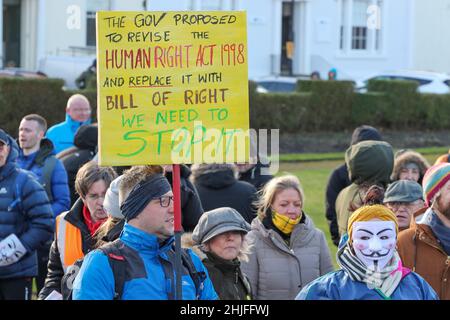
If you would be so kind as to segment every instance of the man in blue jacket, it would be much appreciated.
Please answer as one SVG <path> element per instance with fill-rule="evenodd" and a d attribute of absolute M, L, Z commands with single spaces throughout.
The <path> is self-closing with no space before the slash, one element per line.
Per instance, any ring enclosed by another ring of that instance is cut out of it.
<path fill-rule="evenodd" d="M 31 114 L 26 116 L 21 120 L 19 128 L 19 141 L 20 149 L 17 161 L 18 166 L 33 173 L 44 188 L 50 201 L 52 208 L 53 214 L 55 218 L 61 213 L 70 209 L 70 197 L 67 173 L 61 161 L 56 159 L 52 142 L 44 137 L 47 127 L 47 122 L 42 116 L 35 114 Z M 49 239 L 48 243 L 37 250 L 39 275 L 37 278 L 37 288 L 39 292 L 42 288 L 46 277 L 50 246 L 52 241 Z"/>
<path fill-rule="evenodd" d="M 119 200 L 121 210 L 126 220 L 124 227 L 119 239 L 114 242 L 125 254 L 124 259 L 128 264 L 125 280 L 120 294 L 120 300 L 164 300 L 175 299 L 175 285 L 176 273 L 174 269 L 174 221 L 173 196 L 170 184 L 163 174 L 162 168 L 158 166 L 140 166 L 131 168 L 123 176 L 119 189 Z M 96 250 L 89 253 L 85 258 L 73 286 L 73 300 L 112 300 L 117 298 L 116 280 L 107 256 L 102 250 Z M 195 300 L 214 300 L 218 298 L 206 269 L 198 257 L 188 249 L 188 254 L 197 274 L 203 274 L 200 286 L 191 273 L 183 264 L 182 277 L 182 299 Z"/>
<path fill-rule="evenodd" d="M 75 94 L 70 97 L 67 102 L 66 113 L 66 117 L 65 121 L 50 127 L 47 133 L 47 138 L 52 141 L 56 154 L 64 150 L 74 146 L 74 137 L 76 132 L 80 126 L 91 123 L 91 107 L 87 98 L 83 95 L 79 94 Z"/>
<path fill-rule="evenodd" d="M 22 300 L 31 298 L 32 284 L 32 277 L 36 276 L 38 271 L 36 249 L 50 239 L 54 231 L 54 220 L 51 207 L 44 189 L 34 178 L 25 171 L 18 168 L 16 164 L 18 153 L 18 147 L 14 140 L 0 128 L 0 300 Z"/>

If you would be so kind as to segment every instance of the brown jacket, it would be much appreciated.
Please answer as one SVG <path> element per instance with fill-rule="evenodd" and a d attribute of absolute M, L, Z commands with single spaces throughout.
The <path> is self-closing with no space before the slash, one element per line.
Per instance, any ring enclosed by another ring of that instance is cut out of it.
<path fill-rule="evenodd" d="M 433 288 L 439 296 L 441 300 L 450 300 L 450 270 L 450 256 L 448 256 L 439 244 L 432 231 L 428 225 L 418 223 L 415 226 L 400 232 L 398 239 L 398 250 L 404 266 L 413 270 L 425 279 Z"/>

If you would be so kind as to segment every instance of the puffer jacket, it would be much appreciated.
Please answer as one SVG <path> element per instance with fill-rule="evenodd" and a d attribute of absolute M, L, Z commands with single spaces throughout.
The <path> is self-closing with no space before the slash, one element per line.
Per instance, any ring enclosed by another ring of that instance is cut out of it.
<path fill-rule="evenodd" d="M 399 176 L 403 167 L 409 163 L 416 163 L 419 168 L 420 173 L 418 183 L 422 185 L 422 180 L 427 170 L 430 166 L 428 162 L 420 153 L 413 151 L 407 151 L 399 155 L 395 160 L 394 165 L 391 177 L 391 180 L 394 181 L 399 180 Z"/>
<path fill-rule="evenodd" d="M 336 200 L 336 209 L 337 219 L 340 237 L 346 232 L 348 219 L 352 212 L 349 207 L 353 204 L 355 208 L 359 207 L 362 203 L 366 190 L 371 185 L 378 184 L 384 187 L 390 182 L 390 176 L 392 172 L 394 160 L 394 156 L 392 148 L 388 143 L 381 141 L 373 141 L 369 140 L 360 142 L 352 146 L 346 151 L 345 158 L 350 178 L 351 184 L 340 192 Z"/>
<path fill-rule="evenodd" d="M 57 158 L 61 160 L 67 172 L 71 204 L 74 204 L 78 197 L 74 186 L 77 172 L 81 166 L 93 159 L 95 155 L 98 142 L 98 128 L 96 124 L 82 125 L 76 132 L 74 140 L 74 146 L 57 154 Z"/>
<path fill-rule="evenodd" d="M 425 223 L 431 213 L 431 209 L 428 209 L 418 222 L 408 229 L 401 232 L 398 238 L 398 251 L 404 265 L 421 275 L 433 288 L 437 293 L 441 300 L 450 300 L 450 257 L 446 254 L 433 233 L 432 229 Z"/>
<path fill-rule="evenodd" d="M 53 198 L 51 204 L 53 212 L 55 217 L 61 213 L 70 209 L 70 198 L 67 173 L 61 161 L 57 159 L 54 169 L 51 176 L 51 194 Z M 45 161 L 50 157 L 53 156 L 53 145 L 51 141 L 45 138 L 40 141 L 40 149 L 36 152 L 27 156 L 24 155 L 22 149 L 16 162 L 20 168 L 33 172 L 42 186 L 45 182 L 43 179 L 43 169 Z"/>
<path fill-rule="evenodd" d="M 48 271 L 44 286 L 39 294 L 39 299 L 43 300 L 54 290 L 61 293 L 61 281 L 64 274 L 64 269 L 62 264 L 61 257 L 57 244 L 56 236 L 50 248 L 48 267 Z M 61 217 L 81 231 L 82 243 L 78 244 L 81 248 L 84 256 L 94 248 L 95 242 L 91 235 L 85 222 L 84 221 L 82 210 L 84 205 L 81 199 L 78 199 L 72 208 L 67 212 L 62 214 Z"/>
<path fill-rule="evenodd" d="M 244 274 L 249 278 L 254 299 L 261 300 L 293 300 L 300 290 L 310 282 L 334 269 L 326 240 L 322 231 L 316 229 L 311 219 L 306 215 L 304 222 L 295 226 L 290 238 L 289 247 L 279 234 L 273 230 L 265 227 L 259 218 L 255 218 L 252 223 L 252 229 L 246 236 L 249 246 L 248 261 L 242 261 L 241 268 Z"/>
<path fill-rule="evenodd" d="M 338 271 L 327 274 L 311 283 L 300 292 L 295 300 L 385 300 L 376 290 L 369 288 L 367 284 L 362 282 L 352 280 L 344 270 L 338 270 Z M 400 283 L 391 296 L 390 300 L 438 300 L 436 293 L 421 276 L 404 268 L 403 277 Z"/>
<path fill-rule="evenodd" d="M 186 232 L 192 232 L 197 224 L 200 218 L 204 211 L 197 191 L 195 187 L 189 179 L 191 172 L 189 168 L 185 165 L 180 165 L 180 178 L 181 200 L 182 224 L 183 230 Z M 165 175 L 172 186 L 172 173 L 168 171 Z"/>
<path fill-rule="evenodd" d="M 90 119 L 84 122 L 75 121 L 66 113 L 65 121 L 55 125 L 48 129 L 47 134 L 46 132 L 46 137 L 51 140 L 54 146 L 56 154 L 64 150 L 74 146 L 74 138 L 75 134 L 79 127 L 83 125 L 91 123 Z"/>
<path fill-rule="evenodd" d="M 121 300 L 168 300 L 168 291 L 171 286 L 170 279 L 166 279 L 161 260 L 170 261 L 168 255 L 173 253 L 174 237 L 170 238 L 161 246 L 157 237 L 125 223 L 120 239 L 124 244 L 137 252 L 143 264 L 142 269 L 136 266 L 139 275 L 134 278 L 135 274 L 127 274 L 122 293 Z M 81 268 L 74 282 L 73 295 L 73 300 L 114 300 L 114 276 L 107 257 L 101 250 L 94 250 L 85 257 Z M 199 300 L 214 300 L 218 298 L 205 267 L 193 252 L 189 250 L 194 266 L 198 272 L 205 272 L 206 276 L 200 295 Z M 196 300 L 196 288 L 189 274 L 182 274 L 182 283 L 183 300 Z"/>
<path fill-rule="evenodd" d="M 202 165 L 193 170 L 193 182 L 198 192 L 204 210 L 209 211 L 221 207 L 230 207 L 238 211 L 249 224 L 256 217 L 256 208 L 252 205 L 256 198 L 257 189 L 254 186 L 246 182 L 238 181 L 232 168 L 220 165 L 218 169 L 217 165 Z"/>
<path fill-rule="evenodd" d="M 18 146 L 12 138 L 8 136 L 10 147 L 10 152 L 4 166 L 0 168 L 0 241 L 12 234 L 16 235 L 26 250 L 25 255 L 20 258 L 17 262 L 6 266 L 0 266 L 0 279 L 5 279 L 37 276 L 38 270 L 36 249 L 44 245 L 47 240 L 50 239 L 54 230 L 54 220 L 51 207 L 45 191 L 39 183 L 26 171 L 18 168 L 16 164 L 16 160 L 18 156 Z M 16 195 L 16 182 L 20 173 L 24 176 L 24 181 L 21 187 L 20 195 Z"/>

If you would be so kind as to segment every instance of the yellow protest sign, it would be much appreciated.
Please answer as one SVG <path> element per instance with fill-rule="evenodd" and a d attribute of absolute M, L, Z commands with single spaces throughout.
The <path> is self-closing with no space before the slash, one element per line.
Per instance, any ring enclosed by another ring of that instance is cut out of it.
<path fill-rule="evenodd" d="M 232 11 L 198 12 L 135 12 L 99 11 L 97 15 L 97 48 L 99 147 L 99 161 L 101 165 L 245 162 L 249 156 L 248 133 L 249 125 L 246 17 L 245 12 Z"/>

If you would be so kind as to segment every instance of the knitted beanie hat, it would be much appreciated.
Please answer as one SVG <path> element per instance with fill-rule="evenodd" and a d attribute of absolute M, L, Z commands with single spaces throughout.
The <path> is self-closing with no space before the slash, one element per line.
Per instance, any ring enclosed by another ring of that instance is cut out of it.
<path fill-rule="evenodd" d="M 423 192 L 424 197 L 427 207 L 431 206 L 432 201 L 435 196 L 440 190 L 450 179 L 450 163 L 440 163 L 429 168 L 426 172 L 422 182 Z"/>

